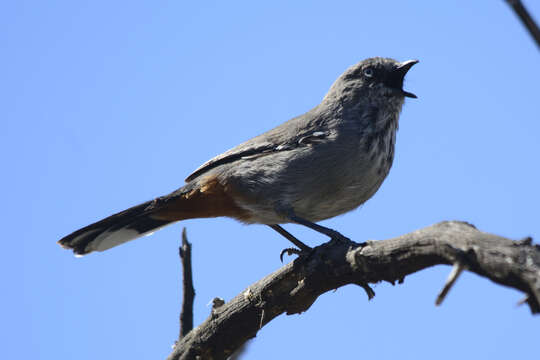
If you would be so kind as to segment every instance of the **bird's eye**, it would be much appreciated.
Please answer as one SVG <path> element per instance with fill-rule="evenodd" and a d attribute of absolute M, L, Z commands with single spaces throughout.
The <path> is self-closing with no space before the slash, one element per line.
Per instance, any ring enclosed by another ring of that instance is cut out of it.
<path fill-rule="evenodd" d="M 369 67 L 367 68 L 363 71 L 364 76 L 367 76 L 365 77 L 370 78 L 374 76 L 374 72 L 373 68 Z"/>

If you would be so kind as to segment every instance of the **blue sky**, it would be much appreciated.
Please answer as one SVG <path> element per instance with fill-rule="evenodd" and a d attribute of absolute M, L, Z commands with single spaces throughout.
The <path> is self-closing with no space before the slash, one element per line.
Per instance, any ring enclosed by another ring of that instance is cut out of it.
<path fill-rule="evenodd" d="M 527 236 L 540 237 L 538 209 L 540 175 L 539 50 L 504 1 L 477 1 L 350 1 L 194 2 L 14 1 L 0 5 L 0 28 L 2 81 L 0 86 L 2 185 L 3 248 L 1 267 L 5 284 L 2 298 L 4 357 L 30 359 L 165 358 L 177 335 L 181 292 L 177 248 L 184 225 L 193 244 L 194 279 L 196 288 L 195 323 L 201 323 L 211 311 L 207 304 L 216 295 L 228 300 L 265 275 L 280 267 L 278 252 L 289 244 L 266 226 L 245 226 L 229 219 L 190 220 L 112 250 L 79 259 L 54 244 L 61 236 L 110 214 L 181 187 L 184 177 L 206 160 L 317 105 L 333 82 L 347 67 L 367 57 L 378 56 L 421 60 L 407 76 L 406 87 L 420 98 L 407 101 L 402 112 L 394 165 L 380 191 L 360 210 L 323 222 L 358 241 L 393 237 L 439 221 L 453 219 L 469 221 L 482 230 L 517 239 Z M 246 352 L 247 359 L 346 357 L 358 353 L 367 358 L 521 358 L 536 353 L 540 318 L 531 316 L 527 308 L 514 306 L 523 295 L 465 272 L 440 308 L 432 304 L 451 268 L 442 265 L 406 278 L 404 285 L 375 284 L 376 297 L 368 303 L 362 289 L 351 286 L 323 295 L 306 314 L 280 317 L 261 330 Z M 313 246 L 326 239 L 291 224 L 286 228 Z M 524 1 L 533 15 L 540 19 L 540 2 Z"/>

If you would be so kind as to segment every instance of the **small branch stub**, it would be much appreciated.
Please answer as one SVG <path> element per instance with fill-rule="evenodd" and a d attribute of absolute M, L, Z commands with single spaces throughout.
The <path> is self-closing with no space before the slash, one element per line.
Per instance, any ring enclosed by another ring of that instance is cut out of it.
<path fill-rule="evenodd" d="M 457 279 L 465 268 L 464 265 L 460 262 L 456 262 L 453 267 L 451 271 L 443 288 L 437 297 L 435 304 L 438 306 L 441 305 L 449 291 Z"/>

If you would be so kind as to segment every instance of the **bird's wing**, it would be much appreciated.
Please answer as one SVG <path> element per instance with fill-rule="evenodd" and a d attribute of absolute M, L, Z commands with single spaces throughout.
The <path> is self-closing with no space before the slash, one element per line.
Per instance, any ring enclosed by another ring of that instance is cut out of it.
<path fill-rule="evenodd" d="M 314 126 L 308 126 L 316 119 L 311 116 L 309 116 L 309 112 L 301 116 L 294 118 L 283 124 L 263 134 L 249 140 L 213 158 L 202 165 L 186 178 L 187 183 L 210 170 L 221 165 L 234 162 L 242 159 L 244 160 L 251 159 L 280 151 L 287 151 L 302 146 L 310 146 L 325 139 L 329 133 L 328 131 L 313 131 Z M 309 117 L 312 121 L 307 120 Z"/>
<path fill-rule="evenodd" d="M 196 178 L 209 170 L 221 165 L 233 162 L 243 158 L 244 157 L 255 156 L 267 152 L 271 152 L 276 147 L 273 143 L 250 144 L 246 142 L 211 159 L 199 167 L 185 179 L 186 183 Z"/>

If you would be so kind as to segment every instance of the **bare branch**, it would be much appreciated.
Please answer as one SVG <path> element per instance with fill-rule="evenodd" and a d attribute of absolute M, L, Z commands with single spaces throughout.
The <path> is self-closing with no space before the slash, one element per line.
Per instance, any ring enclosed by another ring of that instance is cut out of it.
<path fill-rule="evenodd" d="M 182 244 L 179 248 L 179 254 L 182 263 L 183 283 L 183 299 L 182 308 L 180 316 L 180 329 L 179 340 L 186 336 L 193 328 L 193 306 L 195 294 L 192 277 L 191 246 L 187 239 L 186 229 L 183 227 L 182 234 Z"/>
<path fill-rule="evenodd" d="M 331 241 L 315 248 L 309 255 L 300 257 L 254 284 L 226 304 L 214 310 L 207 320 L 184 337 L 168 359 L 225 359 L 249 339 L 255 337 L 260 328 L 282 313 L 294 314 L 306 311 L 321 294 L 347 284 L 365 284 L 383 281 L 401 282 L 405 276 L 438 264 L 452 264 L 461 263 L 450 278 L 449 284 L 456 279 L 460 267 L 489 279 L 496 283 L 518 289 L 527 295 L 526 302 L 533 313 L 538 313 L 540 308 L 540 246 L 531 244 L 530 238 L 525 241 L 516 241 L 479 231 L 472 225 L 456 221 L 440 223 L 393 239 L 363 243 Z"/>
<path fill-rule="evenodd" d="M 505 0 L 511 7 L 519 18 L 524 26 L 526 27 L 532 37 L 540 48 L 540 30 L 538 26 L 527 10 L 522 3 L 521 0 Z"/>

